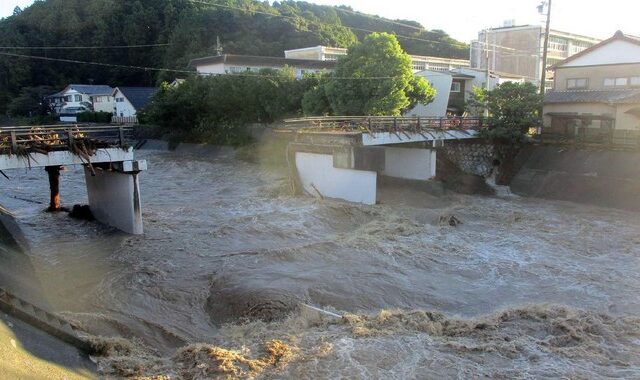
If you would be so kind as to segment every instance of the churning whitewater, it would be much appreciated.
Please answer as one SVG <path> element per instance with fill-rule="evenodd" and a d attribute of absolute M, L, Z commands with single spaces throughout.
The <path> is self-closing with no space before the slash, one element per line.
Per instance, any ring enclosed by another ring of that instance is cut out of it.
<path fill-rule="evenodd" d="M 32 245 L 32 260 L 49 302 L 59 313 L 92 338 L 103 355 L 98 359 L 103 372 L 112 376 L 163 376 L 193 379 L 217 377 L 383 378 L 528 378 L 535 377 L 604 378 L 611 377 L 640 378 L 640 214 L 568 203 L 511 197 L 504 199 L 453 194 L 434 195 L 406 185 L 388 185 L 381 189 L 381 205 L 366 206 L 291 196 L 285 171 L 236 160 L 232 152 L 191 155 L 181 152 L 145 151 L 138 156 L 149 160 L 150 168 L 141 178 L 146 236 L 128 236 L 94 222 L 76 221 L 63 214 L 43 213 L 48 194 L 46 175 L 39 170 L 9 172 L 12 178 L 0 198 L 0 203 L 15 213 Z M 64 204 L 87 203 L 81 169 L 62 172 L 62 197 Z M 340 319 L 310 313 L 299 304 L 309 304 L 343 315 Z M 440 221 L 452 215 L 463 222 L 455 228 Z"/>

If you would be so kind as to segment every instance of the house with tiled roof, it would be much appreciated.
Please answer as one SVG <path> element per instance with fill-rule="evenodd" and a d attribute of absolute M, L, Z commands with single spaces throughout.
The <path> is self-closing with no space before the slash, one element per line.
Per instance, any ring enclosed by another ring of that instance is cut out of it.
<path fill-rule="evenodd" d="M 158 89 L 153 87 L 116 87 L 112 94 L 115 101 L 115 116 L 121 118 L 132 118 L 137 116 L 138 112 L 145 108 L 152 100 Z"/>
<path fill-rule="evenodd" d="M 113 91 L 112 87 L 105 85 L 70 84 L 61 91 L 49 96 L 48 99 L 53 110 L 57 113 L 73 114 L 85 111 L 108 112 L 113 113 L 114 103 L 111 95 Z"/>
<path fill-rule="evenodd" d="M 619 30 L 614 36 L 560 62 L 552 67 L 555 72 L 553 90 L 546 93 L 544 100 L 544 132 L 557 134 L 590 136 L 599 136 L 611 139 L 637 139 L 640 144 L 640 42 L 638 38 L 625 35 Z"/>

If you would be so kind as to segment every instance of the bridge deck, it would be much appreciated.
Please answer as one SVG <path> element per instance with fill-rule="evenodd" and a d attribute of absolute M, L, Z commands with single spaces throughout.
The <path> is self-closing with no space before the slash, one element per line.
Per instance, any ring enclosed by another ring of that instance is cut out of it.
<path fill-rule="evenodd" d="M 276 128 L 276 132 L 286 132 L 301 135 L 330 135 L 343 137 L 352 140 L 357 140 L 358 145 L 368 146 L 446 140 L 452 140 L 476 138 L 479 130 L 488 126 L 484 118 L 463 118 L 459 117 L 447 118 L 396 117 L 379 116 L 377 117 L 351 116 L 344 117 L 318 117 L 291 119 L 285 120 L 284 125 Z"/>
<path fill-rule="evenodd" d="M 125 126 L 51 125 L 53 126 L 23 127 L 6 127 L 0 128 L 0 170 L 22 168 L 84 164 L 91 163 L 118 162 L 133 160 L 133 151 L 131 142 L 132 128 Z"/>

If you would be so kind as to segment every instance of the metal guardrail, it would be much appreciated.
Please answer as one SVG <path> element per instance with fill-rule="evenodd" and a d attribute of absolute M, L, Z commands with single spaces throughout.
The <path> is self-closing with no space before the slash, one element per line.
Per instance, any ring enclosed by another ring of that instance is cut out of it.
<path fill-rule="evenodd" d="M 550 128 L 542 128 L 541 132 L 536 139 L 539 143 L 553 144 L 595 146 L 618 149 L 625 149 L 640 150 L 640 131 L 632 130 L 618 130 L 611 128 L 597 128 L 575 127 L 564 130 L 554 130 Z"/>
<path fill-rule="evenodd" d="M 0 127 L 0 154 L 17 153 L 31 150 L 38 152 L 73 150 L 76 140 L 89 141 L 101 147 L 117 147 L 124 148 L 131 145 L 133 132 L 133 126 L 120 126 L 70 125 L 65 125 Z"/>
<path fill-rule="evenodd" d="M 489 127 L 487 119 L 476 117 L 406 117 L 381 116 L 329 116 L 325 117 L 311 117 L 291 119 L 284 120 L 284 129 L 313 129 L 345 130 L 343 131 L 353 130 L 371 133 L 380 132 L 392 132 L 399 131 L 414 132 L 418 133 L 427 130 L 477 130 Z"/>

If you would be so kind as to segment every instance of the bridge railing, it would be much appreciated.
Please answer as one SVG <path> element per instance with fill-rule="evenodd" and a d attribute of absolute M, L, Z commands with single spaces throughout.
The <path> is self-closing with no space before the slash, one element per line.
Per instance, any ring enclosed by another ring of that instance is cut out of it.
<path fill-rule="evenodd" d="M 93 148 L 125 148 L 132 145 L 133 126 L 105 126 L 83 125 L 47 125 L 45 126 L 34 126 L 0 127 L 0 154 L 16 154 L 28 152 L 46 153 L 50 151 L 73 150 L 76 143 L 80 142 Z"/>
<path fill-rule="evenodd" d="M 284 129 L 307 129 L 357 131 L 372 133 L 401 131 L 410 132 L 419 132 L 427 130 L 477 130 L 488 127 L 487 119 L 478 117 L 404 117 L 382 116 L 326 116 L 324 117 L 309 117 L 284 120 Z"/>

